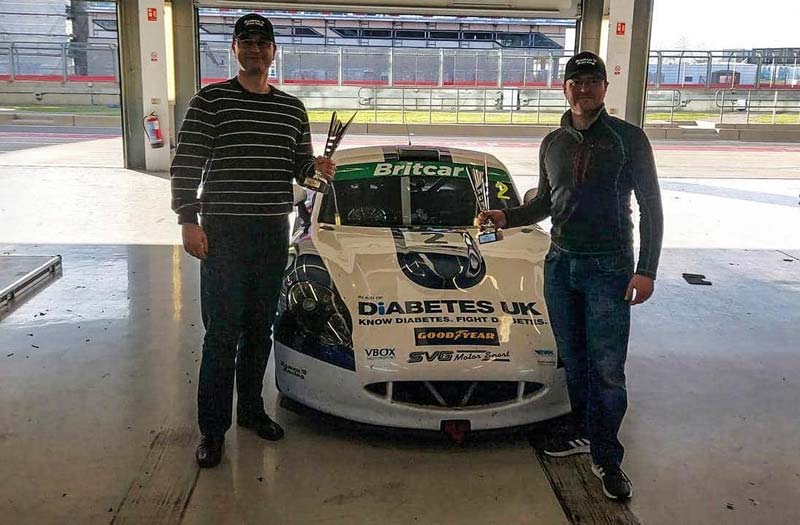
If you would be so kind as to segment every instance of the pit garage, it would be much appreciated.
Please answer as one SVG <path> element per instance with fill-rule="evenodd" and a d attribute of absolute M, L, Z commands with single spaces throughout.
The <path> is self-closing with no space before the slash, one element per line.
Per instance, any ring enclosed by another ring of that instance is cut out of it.
<path fill-rule="evenodd" d="M 0 153 L 0 291 L 0 456 L 5 474 L 0 483 L 0 521 L 11 523 L 633 523 L 800 523 L 800 460 L 795 453 L 800 436 L 798 330 L 800 317 L 800 234 L 797 229 L 800 186 L 800 148 L 797 144 L 654 143 L 667 227 L 655 297 L 634 309 L 627 370 L 629 407 L 620 437 L 626 448 L 625 468 L 636 484 L 634 499 L 620 504 L 606 500 L 584 454 L 556 460 L 542 454 L 540 440 L 563 412 L 554 400 L 552 413 L 519 426 L 485 424 L 474 431 L 448 415 L 448 424 L 380 426 L 380 416 L 345 419 L 285 399 L 278 389 L 298 388 L 309 369 L 285 362 L 286 348 L 272 354 L 265 381 L 266 410 L 286 428 L 286 438 L 271 443 L 234 426 L 227 432 L 224 462 L 214 470 L 197 468 L 196 386 L 203 333 L 199 302 L 199 264 L 180 246 L 180 229 L 169 206 L 170 147 L 150 148 L 141 121 L 150 112 L 161 115 L 165 142 L 173 141 L 190 98 L 200 86 L 197 9 L 240 9 L 576 19 L 576 49 L 600 50 L 602 40 L 610 70 L 621 68 L 606 98 L 609 111 L 631 122 L 641 124 L 652 0 L 540 0 L 511 2 L 443 0 L 433 2 L 373 0 L 356 6 L 323 1 L 273 3 L 217 0 L 142 0 L 118 3 L 123 124 L 123 141 L 91 136 Z M 414 162 L 452 162 L 457 150 L 484 152 L 506 165 L 520 199 L 537 181 L 539 136 L 505 136 L 501 128 L 469 135 L 452 129 L 429 135 L 403 129 L 377 134 L 355 125 L 340 145 L 384 155 L 373 162 L 390 169 L 413 151 Z M 498 402 L 500 394 L 443 390 L 420 385 L 390 387 L 375 379 L 364 398 L 400 403 L 425 394 L 432 403 L 469 406 L 472 399 Z M 365 297 L 352 307 L 371 319 L 383 308 L 407 317 L 423 307 Z M 457 306 L 465 316 L 492 315 L 487 306 L 444 298 L 432 307 L 438 316 Z M 331 233 L 326 245 L 345 267 L 359 246 Z M 394 341 L 350 349 L 374 365 L 392 353 Z M 432 344 L 417 356 L 421 360 L 448 360 L 455 347 Z M 537 304 L 516 298 L 495 308 L 510 315 L 537 309 Z M 525 398 L 542 380 L 531 379 L 506 396 Z M 387 234 L 375 246 L 426 241 Z M 323 151 L 327 125 L 314 130 L 315 151 Z M 406 201 L 397 203 L 398 215 L 412 212 Z M 619 39 L 602 28 L 626 27 Z M 502 174 L 486 160 L 490 181 Z M 293 382 L 276 385 L 276 369 Z M 362 211 L 361 220 L 384 220 Z"/>

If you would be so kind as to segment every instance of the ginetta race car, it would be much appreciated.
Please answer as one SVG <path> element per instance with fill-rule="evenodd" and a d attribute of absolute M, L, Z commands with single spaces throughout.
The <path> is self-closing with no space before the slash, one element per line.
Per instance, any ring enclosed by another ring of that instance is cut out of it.
<path fill-rule="evenodd" d="M 503 240 L 480 245 L 475 219 L 479 203 L 467 172 L 474 167 L 488 173 L 489 205 L 495 209 L 519 206 L 519 196 L 506 168 L 493 156 L 466 150 L 418 146 L 382 146 L 340 150 L 334 157 L 338 166 L 333 188 L 328 194 L 314 193 L 313 202 L 300 204 L 305 221 L 295 230 L 274 330 L 277 387 L 283 396 L 318 411 L 367 424 L 416 429 L 446 430 L 454 421 L 463 430 L 481 430 L 522 425 L 566 414 L 570 410 L 564 372 L 560 366 L 543 296 L 543 261 L 549 247 L 549 236 L 538 226 L 506 229 Z"/>

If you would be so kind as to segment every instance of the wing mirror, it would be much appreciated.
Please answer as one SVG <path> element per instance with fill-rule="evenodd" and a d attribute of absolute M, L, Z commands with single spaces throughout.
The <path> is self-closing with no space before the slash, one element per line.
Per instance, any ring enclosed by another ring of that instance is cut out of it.
<path fill-rule="evenodd" d="M 538 192 L 538 188 L 534 187 L 525 192 L 523 199 L 524 203 L 527 203 L 535 198 Z"/>

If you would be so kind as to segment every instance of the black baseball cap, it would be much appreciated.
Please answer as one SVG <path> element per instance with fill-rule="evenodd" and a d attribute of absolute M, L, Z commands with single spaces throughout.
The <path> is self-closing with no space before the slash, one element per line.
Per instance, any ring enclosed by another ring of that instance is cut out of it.
<path fill-rule="evenodd" d="M 594 53 L 584 51 L 570 58 L 566 65 L 564 78 L 564 82 L 580 74 L 588 73 L 607 81 L 606 67 L 602 59 Z"/>
<path fill-rule="evenodd" d="M 269 20 L 255 13 L 250 13 L 239 18 L 235 23 L 233 37 L 237 39 L 247 36 L 256 35 L 260 35 L 272 42 L 275 42 L 273 26 Z"/>

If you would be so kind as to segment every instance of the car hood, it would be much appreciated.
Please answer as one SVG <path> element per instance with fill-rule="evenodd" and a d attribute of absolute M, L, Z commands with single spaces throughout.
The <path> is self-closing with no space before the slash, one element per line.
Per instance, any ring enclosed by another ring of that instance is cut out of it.
<path fill-rule="evenodd" d="M 521 370 L 545 380 L 555 367 L 555 347 L 543 296 L 543 262 L 550 243 L 549 237 L 539 226 L 505 230 L 503 240 L 483 245 L 477 243 L 477 229 L 339 227 L 317 224 L 298 246 L 298 252 L 316 252 L 322 259 L 353 320 L 353 344 L 357 370 L 367 370 L 388 380 L 419 379 L 431 380 L 474 377 L 483 380 L 498 380 L 518 376 Z"/>

